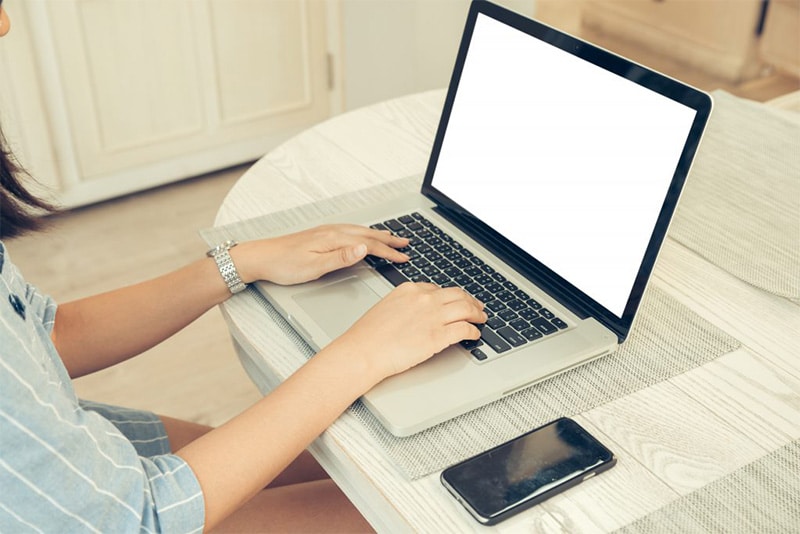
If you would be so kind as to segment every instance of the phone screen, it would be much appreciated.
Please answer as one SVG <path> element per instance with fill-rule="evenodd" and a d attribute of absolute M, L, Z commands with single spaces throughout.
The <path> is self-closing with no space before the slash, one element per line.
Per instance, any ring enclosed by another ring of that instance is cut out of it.
<path fill-rule="evenodd" d="M 442 474 L 442 482 L 480 522 L 491 524 L 537 503 L 601 471 L 611 467 L 615 462 L 613 454 L 572 419 L 561 418 L 481 454 L 446 469 Z"/>

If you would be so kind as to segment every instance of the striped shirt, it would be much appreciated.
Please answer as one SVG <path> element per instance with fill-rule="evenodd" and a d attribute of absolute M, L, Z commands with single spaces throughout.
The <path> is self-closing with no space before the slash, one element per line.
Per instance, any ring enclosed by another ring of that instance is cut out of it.
<path fill-rule="evenodd" d="M 199 532 L 204 527 L 204 500 L 198 481 L 186 462 L 170 452 L 163 426 L 154 414 L 79 401 L 67 372 L 50 339 L 56 312 L 56 303 L 27 284 L 10 260 L 5 246 L 0 242 L 0 532 Z"/>

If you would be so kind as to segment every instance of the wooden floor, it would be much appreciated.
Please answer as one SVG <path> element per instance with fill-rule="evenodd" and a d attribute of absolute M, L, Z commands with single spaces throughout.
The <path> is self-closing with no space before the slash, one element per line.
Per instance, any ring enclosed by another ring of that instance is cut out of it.
<path fill-rule="evenodd" d="M 243 166 L 139 194 L 66 213 L 53 218 L 53 228 L 46 232 L 6 242 L 12 257 L 28 280 L 61 302 L 131 283 L 166 272 L 201 256 L 207 248 L 197 234 L 198 230 L 212 225 L 217 209 L 226 193 L 247 167 Z M 76 381 L 76 388 L 80 396 L 94 400 L 147 409 L 173 416 L 213 425 L 220 424 L 255 401 L 260 396 L 239 365 L 219 311 L 214 309 L 169 341 L 139 357 L 116 367 Z M 622 51 L 637 60 L 707 90 L 722 88 L 741 96 L 762 101 L 800 89 L 798 80 L 778 74 L 737 86 L 732 86 L 696 71 L 689 70 L 662 58 L 647 56 L 636 57 L 638 52 L 634 49 Z M 575 32 L 575 13 L 568 2 L 541 1 L 542 16 L 547 22 Z"/>

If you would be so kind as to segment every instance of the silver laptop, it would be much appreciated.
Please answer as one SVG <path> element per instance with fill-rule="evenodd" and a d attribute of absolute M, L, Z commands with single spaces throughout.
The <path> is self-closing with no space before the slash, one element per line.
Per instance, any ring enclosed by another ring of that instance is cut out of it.
<path fill-rule="evenodd" d="M 628 334 L 712 107 L 710 96 L 625 59 L 485 1 L 472 3 L 421 191 L 355 212 L 306 222 L 302 228 L 330 222 L 351 222 L 389 229 L 412 240 L 410 263 L 393 265 L 374 259 L 306 284 L 286 287 L 260 282 L 257 287 L 314 349 L 319 349 L 341 334 L 396 284 L 428 280 L 444 286 L 457 285 L 484 301 L 491 316 L 479 343 L 458 343 L 417 367 L 379 383 L 361 400 L 391 433 L 401 437 L 413 434 L 562 372 L 613 352 Z"/>

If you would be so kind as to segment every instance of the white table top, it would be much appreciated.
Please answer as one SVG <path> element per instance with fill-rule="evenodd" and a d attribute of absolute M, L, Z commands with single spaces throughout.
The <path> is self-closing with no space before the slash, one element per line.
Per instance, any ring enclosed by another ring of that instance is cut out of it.
<path fill-rule="evenodd" d="M 742 348 L 690 371 L 574 417 L 616 453 L 620 463 L 613 469 L 493 528 L 499 531 L 554 531 L 589 532 L 614 530 L 722 477 L 800 437 L 800 359 L 798 355 L 799 305 L 748 285 L 669 238 L 664 246 L 651 282 L 742 343 Z M 387 102 L 338 116 L 305 132 L 265 156 L 241 177 L 221 206 L 215 224 L 219 226 L 267 214 L 423 172 L 445 94 L 440 90 Z M 409 531 L 439 532 L 483 530 L 439 484 L 438 472 L 411 482 L 376 448 L 372 437 L 357 419 L 345 414 L 311 446 L 312 452 L 378 531 L 386 532 Z M 253 352 L 250 337 L 270 320 L 231 300 L 222 307 L 245 367 L 262 390 L 268 390 L 294 370 L 273 365 L 270 355 Z M 258 372 L 247 361 L 258 361 Z"/>

